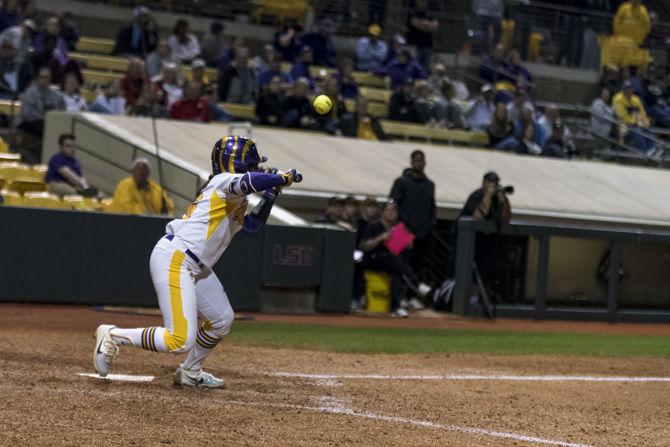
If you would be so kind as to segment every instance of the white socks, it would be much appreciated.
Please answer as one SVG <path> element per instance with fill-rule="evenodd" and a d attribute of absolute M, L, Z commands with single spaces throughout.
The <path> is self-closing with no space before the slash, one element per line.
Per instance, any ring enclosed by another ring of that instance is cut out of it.
<path fill-rule="evenodd" d="M 147 350 L 161 352 L 168 352 L 167 346 L 165 345 L 164 338 L 165 329 L 161 327 L 149 327 L 147 328 L 141 328 L 127 329 L 115 328 L 111 330 L 111 334 L 114 340 L 121 345 L 130 345 Z"/>

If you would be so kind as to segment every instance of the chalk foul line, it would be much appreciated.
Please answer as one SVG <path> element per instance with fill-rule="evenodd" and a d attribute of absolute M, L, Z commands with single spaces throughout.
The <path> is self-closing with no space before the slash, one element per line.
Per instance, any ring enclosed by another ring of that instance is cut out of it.
<path fill-rule="evenodd" d="M 591 445 L 550 439 L 509 432 L 490 430 L 480 428 L 437 423 L 432 421 L 380 414 L 369 411 L 358 411 L 344 406 L 336 402 L 316 407 L 291 404 L 251 401 L 231 400 L 218 400 L 218 402 L 231 405 L 259 407 L 266 407 L 312 411 L 328 414 L 335 414 L 374 420 L 434 429 L 451 432 L 458 432 L 473 435 L 487 436 L 502 439 L 509 439 L 538 444 L 565 447 L 593 447 Z"/>
<path fill-rule="evenodd" d="M 279 371 L 267 373 L 275 377 L 298 378 L 320 380 L 377 380 L 450 381 L 525 381 L 558 382 L 574 381 L 581 382 L 670 382 L 670 377 L 602 376 L 544 375 L 517 375 L 495 374 L 457 374 L 435 375 L 397 375 L 375 374 L 312 374 L 308 373 Z"/>

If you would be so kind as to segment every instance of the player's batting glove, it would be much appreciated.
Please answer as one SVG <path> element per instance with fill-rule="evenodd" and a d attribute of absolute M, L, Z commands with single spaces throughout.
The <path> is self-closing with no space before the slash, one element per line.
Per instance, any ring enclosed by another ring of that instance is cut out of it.
<path fill-rule="evenodd" d="M 302 176 L 296 169 L 292 169 L 285 173 L 281 174 L 282 178 L 283 178 L 284 184 L 285 187 L 290 186 L 295 182 L 298 183 L 302 181 Z"/>

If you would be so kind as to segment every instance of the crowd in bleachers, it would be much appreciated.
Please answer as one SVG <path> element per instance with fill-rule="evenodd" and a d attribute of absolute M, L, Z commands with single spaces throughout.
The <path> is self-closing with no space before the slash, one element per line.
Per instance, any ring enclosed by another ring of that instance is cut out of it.
<path fill-rule="evenodd" d="M 573 137 L 553 105 L 543 111 L 532 103 L 535 87 L 532 75 L 521 61 L 522 46 L 518 51 L 502 35 L 501 22 L 507 15 L 504 1 L 473 1 L 472 7 L 477 20 L 482 57 L 476 94 L 471 94 L 464 82 L 448 70 L 443 55 L 434 54 L 433 35 L 441 27 L 425 0 L 415 0 L 407 14 L 405 35 L 397 34 L 385 41 L 380 23 L 370 23 L 366 34 L 357 39 L 352 60 L 337 52 L 333 40 L 337 22 L 327 17 L 318 20 L 313 30 L 304 30 L 299 22 L 288 19 L 258 54 L 252 54 L 251 47 L 242 37 L 226 38 L 223 23 L 213 22 L 202 39 L 192 32 L 188 20 L 178 19 L 169 33 L 162 36 L 149 8 L 136 6 L 131 21 L 119 30 L 111 53 L 127 59 L 124 76 L 110 76 L 94 95 L 84 94 L 83 85 L 97 84 L 84 78 L 82 59 L 75 52 L 80 33 L 68 12 L 40 19 L 30 1 L 4 1 L 0 16 L 0 96 L 22 100 L 19 116 L 13 121 L 17 127 L 40 138 L 46 112 L 53 109 L 156 117 L 205 122 L 231 120 L 234 114 L 226 104 L 255 108 L 255 121 L 266 125 L 324 131 L 330 134 L 381 140 L 389 138 L 375 113 L 371 113 L 364 96 L 374 100 L 375 112 L 385 107 L 383 116 L 391 120 L 447 129 L 464 129 L 488 134 L 489 147 L 521 153 L 566 157 L 572 152 Z M 650 126 L 670 126 L 667 82 L 659 82 L 652 70 L 639 69 L 616 66 L 616 76 L 610 78 L 606 64 L 603 81 L 610 90 L 614 123 L 608 135 L 651 155 L 659 154 L 659 148 L 645 129 Z M 650 29 L 649 14 L 638 0 L 621 4 L 613 22 L 614 34 L 642 43 Z M 359 87 L 354 69 L 385 80 L 388 90 Z M 322 93 L 329 96 L 334 106 L 325 116 L 318 115 L 311 106 L 311 98 Z M 633 95 L 624 95 L 624 81 L 633 85 Z"/>

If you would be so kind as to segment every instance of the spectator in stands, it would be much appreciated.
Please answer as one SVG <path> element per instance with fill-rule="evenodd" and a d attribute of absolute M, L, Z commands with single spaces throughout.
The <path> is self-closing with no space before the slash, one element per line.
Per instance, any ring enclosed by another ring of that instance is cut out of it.
<path fill-rule="evenodd" d="M 98 95 L 93 103 L 90 107 L 90 111 L 92 112 L 115 115 L 124 115 L 126 112 L 126 101 L 121 92 L 121 84 L 119 80 L 114 79 L 104 86 L 103 92 Z"/>
<path fill-rule="evenodd" d="M 152 23 L 152 19 L 149 9 L 144 6 L 138 6 L 133 11 L 134 19 L 132 23 L 120 30 L 117 36 L 114 48 L 112 53 L 116 55 L 123 55 L 128 56 L 132 55 L 144 58 L 156 47 L 158 40 L 158 33 Z"/>
<path fill-rule="evenodd" d="M 249 56 L 247 47 L 241 47 L 236 50 L 234 61 L 220 74 L 219 81 L 219 100 L 242 104 L 253 104 L 255 101 L 256 87 L 257 83 L 253 69 L 248 66 Z"/>
<path fill-rule="evenodd" d="M 201 122 L 210 122 L 212 119 L 212 110 L 207 98 L 200 96 L 200 85 L 196 82 L 192 81 L 188 81 L 184 89 L 184 97 L 180 100 L 173 104 L 170 110 L 170 114 L 174 119 Z"/>
<path fill-rule="evenodd" d="M 164 192 L 160 185 L 149 178 L 150 172 L 149 161 L 145 158 L 138 158 L 132 162 L 131 176 L 125 178 L 118 183 L 114 193 L 112 209 L 118 212 L 133 214 L 162 214 L 171 215 L 174 207 L 173 202 L 166 192 Z"/>
<path fill-rule="evenodd" d="M 283 29 L 276 33 L 273 42 L 274 49 L 280 54 L 284 61 L 293 63 L 298 55 L 303 45 L 300 38 L 302 27 L 298 24 L 288 19 Z"/>
<path fill-rule="evenodd" d="M 528 108 L 534 109 L 531 103 L 527 99 L 526 95 L 523 91 L 519 90 L 515 92 L 513 100 L 507 105 L 508 111 L 508 119 L 513 123 L 517 122 L 521 118 L 522 110 L 526 107 L 530 107 Z"/>
<path fill-rule="evenodd" d="M 278 76 L 274 76 L 270 80 L 263 88 L 256 104 L 255 112 L 260 124 L 275 126 L 281 125 L 283 113 L 282 107 L 283 95 L 281 78 Z"/>
<path fill-rule="evenodd" d="M 224 29 L 224 25 L 220 21 L 215 21 L 210 26 L 210 31 L 203 37 L 201 46 L 202 48 L 201 56 L 210 67 L 216 67 L 219 60 L 225 56 L 229 49 L 229 46 L 223 33 Z"/>
<path fill-rule="evenodd" d="M 391 89 L 395 91 L 404 84 L 417 79 L 427 79 L 427 73 L 423 68 L 416 60 L 412 59 L 411 54 L 408 49 L 402 49 L 393 59 L 389 61 L 382 71 L 377 74 L 389 76 L 391 84 Z"/>
<path fill-rule="evenodd" d="M 20 96 L 21 104 L 21 108 L 18 127 L 27 133 L 40 138 L 43 136 L 44 124 L 46 113 L 52 110 L 65 110 L 65 105 L 62 95 L 55 89 L 50 86 L 51 82 L 51 75 L 49 69 L 45 67 L 39 70 L 35 82 Z"/>
<path fill-rule="evenodd" d="M 653 157 L 663 153 L 662 148 L 656 148 L 652 139 L 645 130 L 649 127 L 649 120 L 644 106 L 639 96 L 634 94 L 633 86 L 631 82 L 627 80 L 623 84 L 623 90 L 617 93 L 613 99 L 613 104 L 614 110 L 619 120 L 623 122 L 628 128 L 624 138 L 624 142 L 631 145 L 647 155 Z"/>
<path fill-rule="evenodd" d="M 347 114 L 347 109 L 343 98 L 340 92 L 340 86 L 337 77 L 333 75 L 328 77 L 326 80 L 323 93 L 330 98 L 332 106 L 330 111 L 323 115 L 317 116 L 322 128 L 330 131 L 345 114 Z"/>
<path fill-rule="evenodd" d="M 196 82 L 200 84 L 201 88 L 201 96 L 213 96 L 215 89 L 215 85 L 211 82 L 209 77 L 205 71 L 206 63 L 203 59 L 199 58 L 195 58 L 191 63 L 191 70 L 189 74 L 189 79 Z"/>
<path fill-rule="evenodd" d="M 389 119 L 397 121 L 414 122 L 422 122 L 415 104 L 414 87 L 411 82 L 407 82 L 396 91 L 392 95 L 389 102 Z"/>
<path fill-rule="evenodd" d="M 18 62 L 16 55 L 16 50 L 14 47 L 14 42 L 10 39 L 0 40 L 0 97 L 10 99 L 23 92 L 29 85 L 32 80 L 34 73 L 32 66 L 26 62 Z"/>
<path fill-rule="evenodd" d="M 610 137 L 612 134 L 612 130 L 615 119 L 614 110 L 610 102 L 611 98 L 611 91 L 607 88 L 602 88 L 600 96 L 593 101 L 590 107 L 591 118 L 590 119 L 590 129 L 593 134 L 602 137 Z"/>
<path fill-rule="evenodd" d="M 498 43 L 494 49 L 493 55 L 486 57 L 480 67 L 480 72 L 479 77 L 488 83 L 495 85 L 496 82 L 503 81 L 514 83 L 514 80 L 511 75 L 505 55 L 505 48 L 502 43 Z"/>
<path fill-rule="evenodd" d="M 64 77 L 61 87 L 64 103 L 65 101 L 65 110 L 69 112 L 82 112 L 88 110 L 88 105 L 85 99 L 81 95 L 79 89 L 79 83 L 77 78 L 74 74 L 69 74 Z"/>
<path fill-rule="evenodd" d="M 568 135 L 568 130 L 560 119 L 556 119 L 553 123 L 553 128 L 542 150 L 542 155 L 557 158 L 566 158 L 571 149 L 569 143 L 569 139 L 565 136 Z"/>
<path fill-rule="evenodd" d="M 75 157 L 76 145 L 74 136 L 70 134 L 61 134 L 58 140 L 60 148 L 60 152 L 52 156 L 48 164 L 48 169 L 45 177 L 45 181 L 48 191 L 59 196 L 86 193 L 93 191 L 85 177 L 82 174 L 80 162 Z"/>
<path fill-rule="evenodd" d="M 42 38 L 43 49 L 34 54 L 31 61 L 35 70 L 45 66 L 49 67 L 52 74 L 52 82 L 57 84 L 61 83 L 65 76 L 71 74 L 77 77 L 79 84 L 83 83 L 83 77 L 78 63 L 74 60 L 70 60 L 67 58 L 57 57 L 58 51 L 57 47 L 58 43 L 56 36 L 49 34 Z"/>
<path fill-rule="evenodd" d="M 368 102 L 365 97 L 359 96 L 356 100 L 356 108 L 354 113 L 344 115 L 337 124 L 335 134 L 350 137 L 356 137 L 361 139 L 374 140 L 387 140 L 389 139 L 383 130 L 379 118 L 368 113 Z"/>
<path fill-rule="evenodd" d="M 149 84 L 144 67 L 144 62 L 138 58 L 131 58 L 129 61 L 127 70 L 125 76 L 121 79 L 121 84 L 126 103 L 128 106 L 132 106 L 137 100 L 143 88 Z"/>
<path fill-rule="evenodd" d="M 494 102 L 495 93 L 491 84 L 484 84 L 481 89 L 481 93 L 470 108 L 465 114 L 465 127 L 473 130 L 484 131 L 491 125 L 496 106 Z M 506 108 L 505 110 L 505 120 L 506 118 Z M 502 105 L 503 109 L 505 107 L 503 103 Z"/>
<path fill-rule="evenodd" d="M 316 32 L 304 34 L 301 38 L 303 45 L 307 45 L 312 48 L 314 56 L 313 61 L 314 65 L 323 66 L 334 67 L 336 54 L 335 48 L 331 37 L 335 30 L 335 27 L 331 19 L 324 19 L 321 23 Z"/>
<path fill-rule="evenodd" d="M 19 9 L 18 0 L 4 0 L 0 8 L 0 32 L 1 32 L 8 28 L 16 25 L 19 21 Z"/>
<path fill-rule="evenodd" d="M 309 89 L 309 82 L 305 77 L 296 79 L 294 84 L 292 93 L 285 98 L 282 104 L 283 115 L 282 120 L 282 125 L 286 127 L 303 128 L 316 130 L 320 127 L 314 116 L 312 106 L 308 97 Z"/>
<path fill-rule="evenodd" d="M 51 50 L 51 54 L 64 66 L 68 61 L 68 48 L 67 43 L 61 35 L 61 22 L 59 16 L 52 16 L 46 21 L 46 25 L 44 31 L 38 33 L 35 39 L 35 52 L 38 53 L 44 51 L 46 47 L 44 41 L 46 37 L 51 37 L 55 40 L 55 44 Z"/>
<path fill-rule="evenodd" d="M 200 55 L 200 45 L 196 36 L 190 32 L 190 25 L 188 21 L 184 19 L 179 19 L 176 23 L 172 34 L 168 39 L 168 43 L 172 51 L 172 54 L 174 58 L 182 63 L 188 63 L 192 60 Z"/>
<path fill-rule="evenodd" d="M 430 92 L 430 88 L 426 80 L 417 80 L 414 85 L 414 97 L 415 107 L 419 117 L 419 122 L 430 126 L 434 126 L 438 124 L 438 120 L 443 119 L 446 124 L 446 119 L 444 119 L 445 112 L 445 109 L 432 99 Z"/>
<path fill-rule="evenodd" d="M 544 114 L 539 114 L 537 121 L 543 129 L 544 133 L 548 136 L 552 134 L 554 127 L 554 123 L 558 120 L 560 120 L 560 114 L 557 105 L 554 103 L 549 103 L 545 108 Z"/>
<path fill-rule="evenodd" d="M 490 54 L 496 44 L 499 42 L 501 34 L 501 24 L 505 8 L 505 4 L 504 0 L 472 0 L 472 10 L 475 16 L 476 22 L 476 27 L 479 34 L 477 39 L 478 45 L 478 54 Z"/>
<path fill-rule="evenodd" d="M 61 14 L 60 19 L 60 35 L 64 40 L 66 44 L 68 51 L 76 51 L 76 46 L 79 39 L 80 35 L 77 25 L 75 24 L 73 15 L 70 11 L 66 11 Z"/>
<path fill-rule="evenodd" d="M 514 123 L 515 131 L 514 136 L 501 141 L 495 147 L 498 149 L 520 153 L 540 154 L 545 143 L 548 137 L 544 132 L 543 127 L 535 120 L 533 109 L 524 105 L 520 118 Z"/>
<path fill-rule="evenodd" d="M 162 104 L 169 110 L 175 102 L 179 101 L 184 94 L 184 90 L 182 88 L 182 83 L 179 77 L 179 70 L 176 63 L 168 63 L 163 66 L 163 72 L 156 81 L 155 87 L 160 91 L 160 96 Z"/>
<path fill-rule="evenodd" d="M 439 23 L 428 10 L 428 0 L 415 0 L 414 5 L 409 12 L 407 20 L 407 32 L 406 37 L 408 44 L 416 46 L 417 50 L 417 59 L 422 68 L 430 67 L 433 48 L 433 33 L 437 30 Z"/>
<path fill-rule="evenodd" d="M 431 240 L 431 235 L 436 223 L 435 185 L 426 175 L 424 171 L 426 163 L 424 152 L 417 149 L 412 152 L 410 157 L 411 167 L 404 169 L 402 176 L 395 180 L 388 197 L 397 203 L 399 218 L 415 236 L 408 259 L 409 264 L 419 277 L 423 276 L 425 264 Z"/>
<path fill-rule="evenodd" d="M 170 115 L 168 109 L 163 102 L 164 97 L 161 90 L 156 89 L 151 86 L 147 85 L 143 89 L 138 99 L 134 105 L 130 107 L 127 113 L 130 116 L 148 117 L 157 118 L 168 118 Z"/>
<path fill-rule="evenodd" d="M 279 56 L 271 44 L 265 44 L 261 53 L 256 54 L 251 61 L 251 65 L 255 72 L 257 80 L 260 78 L 260 74 L 268 70 L 273 59 Z"/>
<path fill-rule="evenodd" d="M 6 29 L 0 35 L 0 41 L 11 40 L 16 51 L 17 63 L 21 63 L 26 60 L 28 60 L 34 51 L 34 41 L 37 31 L 37 27 L 34 21 L 30 19 L 26 19 L 19 25 L 13 26 Z"/>
<path fill-rule="evenodd" d="M 158 42 L 156 48 L 146 57 L 146 68 L 149 78 L 152 79 L 160 74 L 165 63 L 177 63 L 178 61 L 172 56 L 172 52 L 167 40 L 162 38 Z"/>
<path fill-rule="evenodd" d="M 514 135 L 514 127 L 508 118 L 508 113 L 507 108 L 504 103 L 500 102 L 496 104 L 494 113 L 489 124 L 486 129 L 489 139 L 488 147 L 495 147 L 500 142 Z"/>
<path fill-rule="evenodd" d="M 464 114 L 456 99 L 456 88 L 453 82 L 448 79 L 444 79 L 442 87 L 442 96 L 446 102 L 439 111 L 440 126 L 451 128 L 464 128 Z"/>
<path fill-rule="evenodd" d="M 640 46 L 644 41 L 651 30 L 651 22 L 649 14 L 646 7 L 642 4 L 641 0 L 624 1 L 619 7 L 613 21 L 613 29 L 615 35 L 629 37 Z"/>
<path fill-rule="evenodd" d="M 529 93 L 533 79 L 530 73 L 522 64 L 520 52 L 514 49 L 509 52 L 509 61 L 507 68 L 513 77 L 514 85 L 519 89 Z"/>
<path fill-rule="evenodd" d="M 404 295 L 403 290 L 405 285 L 415 292 L 422 298 L 430 292 L 431 288 L 420 281 L 417 275 L 401 256 L 393 253 L 387 247 L 385 242 L 389 240 L 393 230 L 398 222 L 398 206 L 390 199 L 384 206 L 379 220 L 368 225 L 362 238 L 360 247 L 365 253 L 363 265 L 365 269 L 385 272 L 391 275 L 391 306 L 392 316 L 401 317 L 408 317 L 407 310 L 400 305 Z M 419 300 L 414 299 L 412 303 L 417 308 L 423 307 Z"/>
<path fill-rule="evenodd" d="M 352 60 L 348 58 L 345 58 L 340 65 L 340 69 L 334 76 L 338 81 L 341 95 L 347 99 L 355 99 L 359 94 L 358 84 L 354 76 L 354 65 Z"/>
<path fill-rule="evenodd" d="M 296 61 L 293 66 L 290 74 L 293 80 L 303 78 L 307 79 L 311 90 L 314 90 L 314 80 L 310 72 L 310 66 L 313 62 L 313 52 L 310 46 L 303 46 L 300 50 Z"/>
<path fill-rule="evenodd" d="M 270 62 L 268 69 L 261 72 L 258 81 L 258 88 L 261 89 L 265 87 L 269 83 L 272 78 L 277 77 L 280 79 L 280 84 L 284 85 L 288 85 L 292 82 L 292 78 L 290 74 L 286 72 L 282 71 L 282 66 L 281 68 L 282 61 L 281 57 L 277 53 Z"/>
<path fill-rule="evenodd" d="M 356 69 L 360 71 L 370 72 L 374 72 L 382 69 L 388 57 L 388 46 L 386 42 L 381 39 L 382 29 L 378 24 L 374 23 L 368 26 L 368 35 L 359 38 L 356 45 L 355 55 L 356 57 Z"/>

